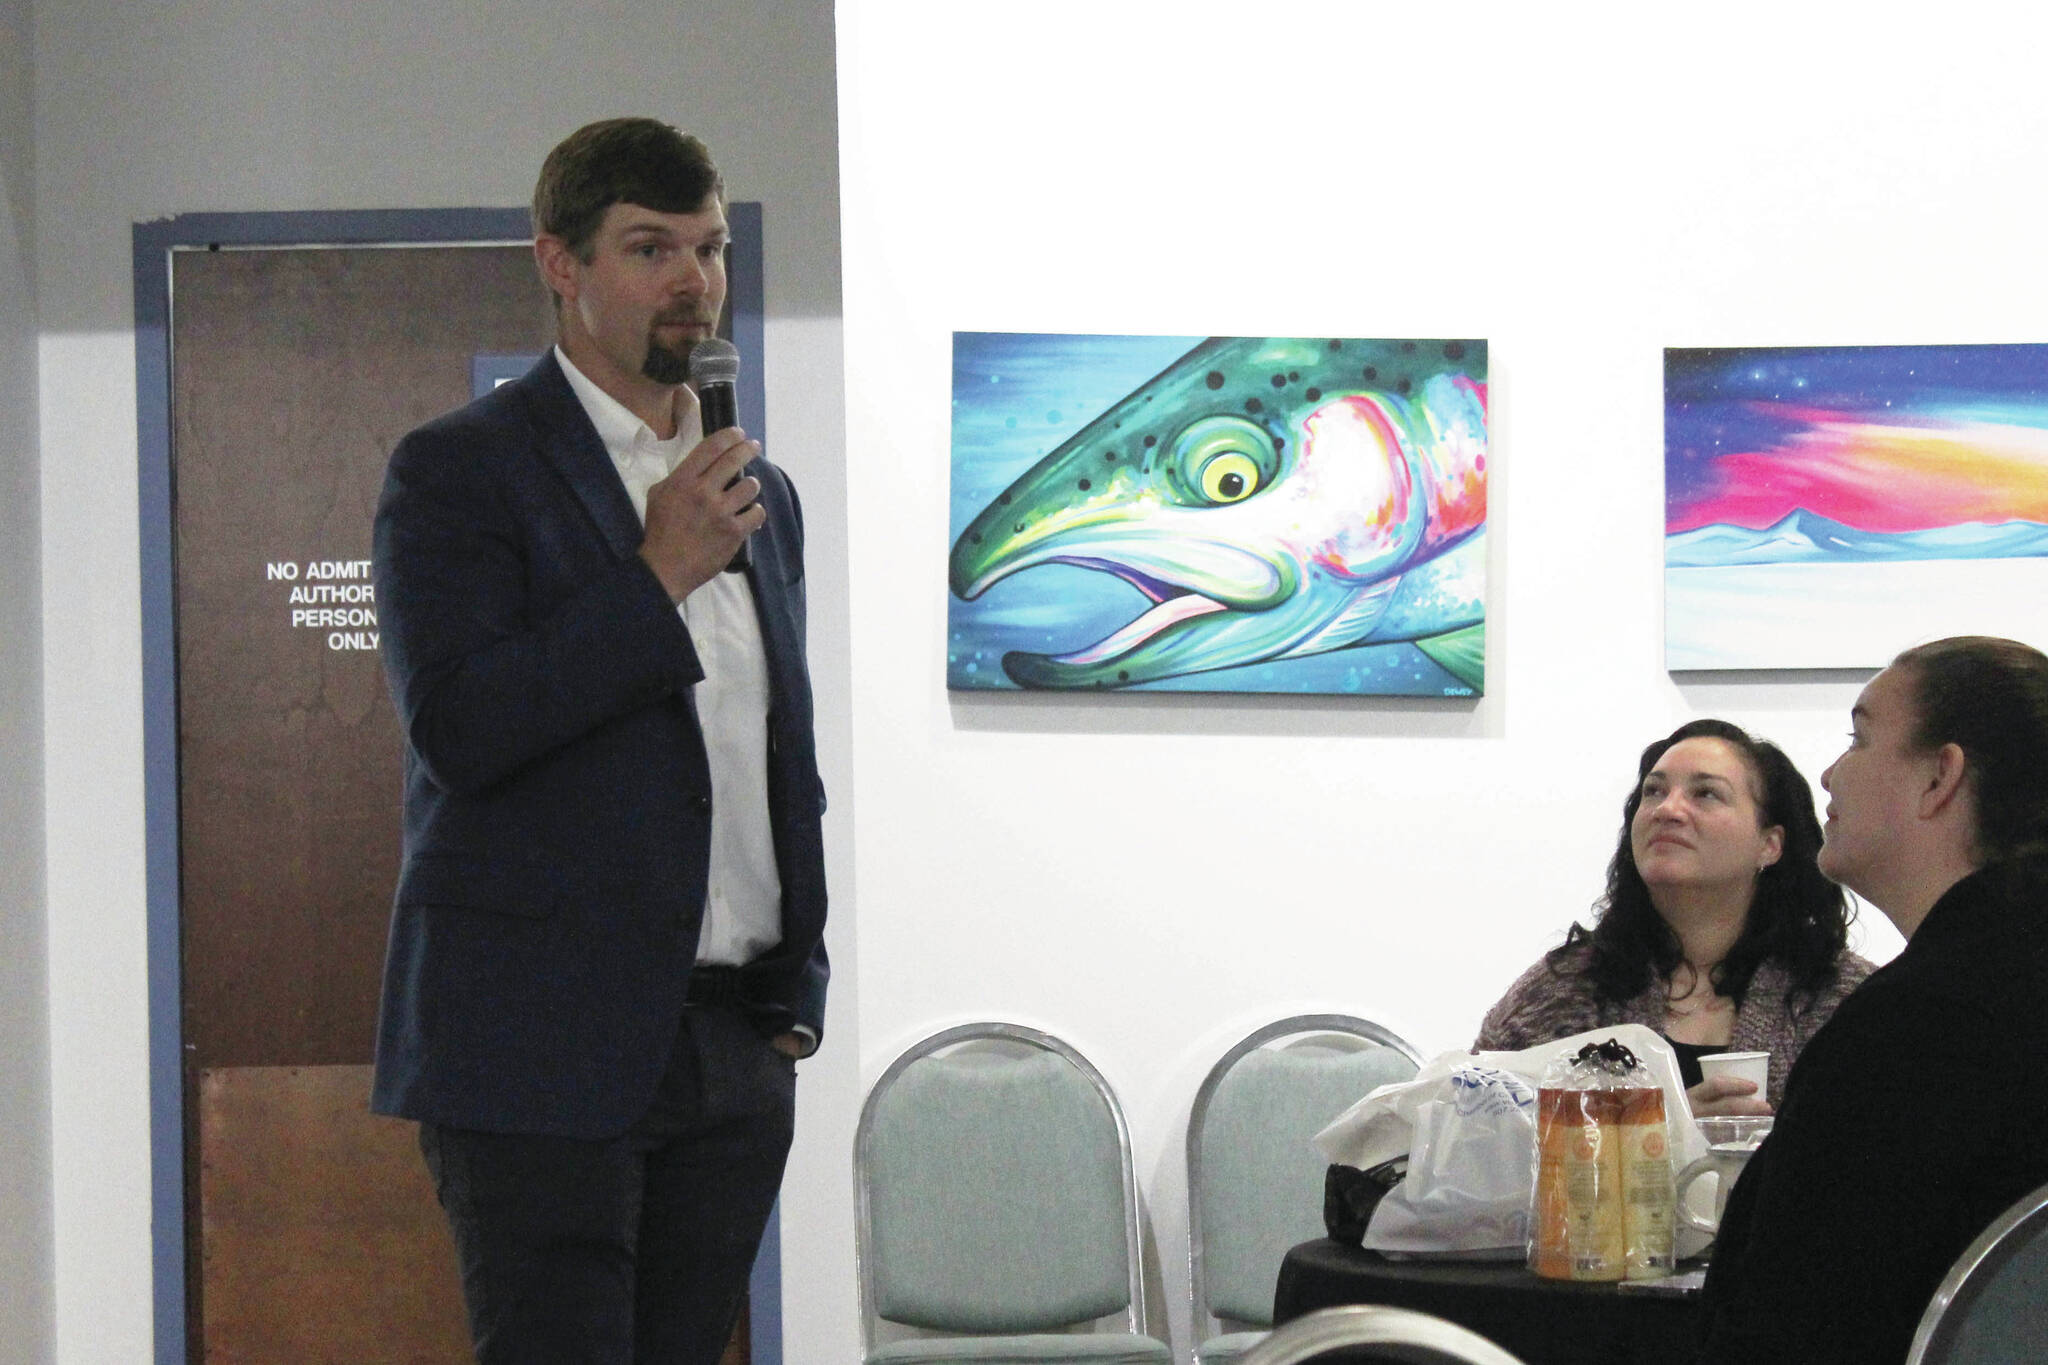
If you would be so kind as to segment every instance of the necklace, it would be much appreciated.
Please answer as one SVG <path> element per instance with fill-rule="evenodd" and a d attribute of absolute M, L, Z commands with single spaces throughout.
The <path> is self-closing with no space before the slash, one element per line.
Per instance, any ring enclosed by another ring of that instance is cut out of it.
<path fill-rule="evenodd" d="M 1667 1014 L 1678 1017 L 1724 1013 L 1732 1010 L 1735 1004 L 1730 998 L 1711 993 L 1705 1000 L 1697 1000 L 1692 996 L 1667 999 Z"/>
<path fill-rule="evenodd" d="M 1678 1018 L 1725 1013 L 1733 1010 L 1735 1004 L 1731 998 L 1720 995 L 1713 987 L 1709 973 L 1692 967 L 1689 963 L 1682 963 L 1666 981 L 1666 1009 L 1669 1017 Z M 1681 974 L 1687 982 L 1682 993 L 1676 990 Z"/>

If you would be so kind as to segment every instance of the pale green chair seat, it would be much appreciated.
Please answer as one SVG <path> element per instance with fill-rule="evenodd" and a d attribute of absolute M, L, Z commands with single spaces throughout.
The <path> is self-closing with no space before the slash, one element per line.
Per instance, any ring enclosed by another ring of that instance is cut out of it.
<path fill-rule="evenodd" d="M 1905 1365 L 1987 1365 L 2040 1359 L 2044 1344 L 2048 1344 L 2048 1186 L 2040 1187 L 2011 1206 L 1967 1247 L 1937 1289 L 1919 1323 Z"/>
<path fill-rule="evenodd" d="M 1188 1136 L 1190 1220 L 1190 1284 L 1197 1338 L 1211 1332 L 1211 1317 L 1244 1326 L 1270 1328 L 1277 1275 L 1287 1249 L 1325 1233 L 1321 1212 L 1326 1163 L 1310 1141 L 1331 1120 L 1381 1084 L 1413 1078 L 1422 1058 L 1409 1043 L 1375 1023 L 1345 1014 L 1299 1015 L 1264 1026 L 1236 1045 L 1212 1068 L 1191 1109 Z M 1236 1361 L 1263 1337 L 1263 1332 L 1225 1331 L 1202 1340 L 1196 1352 L 1199 1365 Z M 1337 1034 L 1355 1050 L 1274 1046 L 1285 1039 Z"/>
<path fill-rule="evenodd" d="M 1265 1330 L 1226 1333 L 1209 1338 L 1198 1346 L 1197 1358 L 1204 1365 L 1233 1365 L 1270 1334 Z"/>
<path fill-rule="evenodd" d="M 989 1022 L 946 1030 L 908 1049 L 877 1081 L 864 1107 L 856 1137 L 857 1227 L 865 1359 L 870 1362 L 1171 1362 L 1168 1347 L 1146 1336 L 1137 1248 L 1136 1193 L 1127 1128 L 1113 1094 L 1099 1072 L 1068 1045 L 1035 1029 Z M 1120 1317 L 1122 1330 L 1081 1333 L 1066 1329 Z M 883 1341 L 885 1323 L 928 1335 Z"/>
<path fill-rule="evenodd" d="M 1080 1335 L 1070 1334 L 965 1338 L 936 1338 L 895 1342 L 875 1348 L 866 1358 L 873 1365 L 1009 1365 L 1044 1365 L 1050 1361 L 1104 1365 L 1170 1365 L 1172 1357 L 1168 1346 L 1151 1338 L 1120 1333 Z"/>

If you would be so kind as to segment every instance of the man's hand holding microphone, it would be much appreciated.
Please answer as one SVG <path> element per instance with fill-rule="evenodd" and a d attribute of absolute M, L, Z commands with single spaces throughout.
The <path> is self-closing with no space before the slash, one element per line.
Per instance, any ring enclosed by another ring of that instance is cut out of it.
<path fill-rule="evenodd" d="M 729 342 L 714 338 L 699 343 L 691 352 L 690 369 L 706 435 L 671 472 L 650 487 L 647 495 L 645 534 L 639 553 L 676 603 L 723 570 L 740 571 L 748 564 L 747 538 L 765 523 L 766 513 L 759 505 L 760 481 L 743 473 L 746 464 L 761 454 L 761 447 L 737 426 L 734 398 L 739 356 Z"/>

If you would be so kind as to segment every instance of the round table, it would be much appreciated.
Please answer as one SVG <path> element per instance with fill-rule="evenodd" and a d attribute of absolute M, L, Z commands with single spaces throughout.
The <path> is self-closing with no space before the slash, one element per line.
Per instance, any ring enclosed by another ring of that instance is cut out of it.
<path fill-rule="evenodd" d="M 1275 1320 L 1282 1323 L 1320 1308 L 1346 1304 L 1385 1304 L 1427 1312 L 1480 1333 L 1531 1365 L 1678 1365 L 1693 1358 L 1699 1339 L 1698 1293 L 1681 1288 L 1691 1280 L 1642 1282 L 1626 1288 L 1616 1284 L 1555 1281 L 1538 1277 L 1517 1262 L 1397 1261 L 1326 1238 L 1295 1246 L 1283 1260 L 1276 1289 Z"/>

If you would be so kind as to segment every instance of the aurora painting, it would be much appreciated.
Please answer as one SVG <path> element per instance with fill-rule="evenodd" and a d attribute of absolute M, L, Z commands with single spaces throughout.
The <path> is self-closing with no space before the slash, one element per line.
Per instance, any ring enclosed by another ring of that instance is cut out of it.
<path fill-rule="evenodd" d="M 1666 662 L 1670 669 L 1875 668 L 1915 641 L 1958 633 L 1988 633 L 2048 642 L 2048 345 L 1955 345 L 1666 350 L 1665 355 L 1666 523 Z"/>
<path fill-rule="evenodd" d="M 1488 354 L 1485 341 L 1121 336 L 961 332 L 954 335 L 947 684 L 953 689 L 1152 690 L 1472 697 L 1484 691 Z"/>

